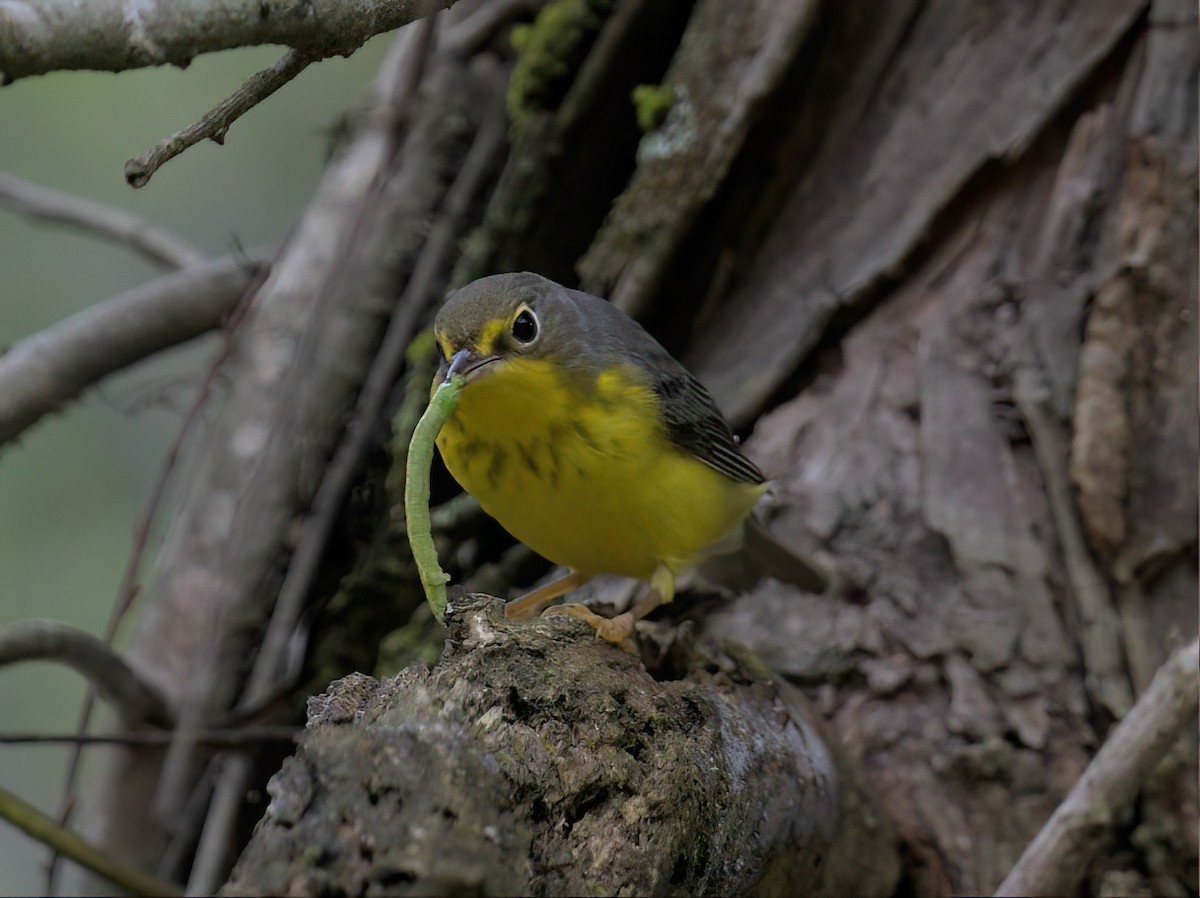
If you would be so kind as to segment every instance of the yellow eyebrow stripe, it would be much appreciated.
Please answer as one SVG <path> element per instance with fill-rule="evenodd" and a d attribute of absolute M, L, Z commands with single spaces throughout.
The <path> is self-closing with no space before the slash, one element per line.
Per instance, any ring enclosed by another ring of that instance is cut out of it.
<path fill-rule="evenodd" d="M 486 324 L 479 335 L 476 351 L 485 356 L 494 354 L 496 342 L 500 335 L 509 329 L 510 323 L 504 319 L 494 319 Z"/>
<path fill-rule="evenodd" d="M 494 353 L 498 338 L 509 329 L 510 323 L 503 319 L 496 319 L 487 323 L 480 333 L 474 345 L 466 344 L 456 347 L 445 334 L 436 334 L 437 344 L 444 358 L 449 361 L 459 349 L 471 349 L 482 355 L 490 355 Z"/>

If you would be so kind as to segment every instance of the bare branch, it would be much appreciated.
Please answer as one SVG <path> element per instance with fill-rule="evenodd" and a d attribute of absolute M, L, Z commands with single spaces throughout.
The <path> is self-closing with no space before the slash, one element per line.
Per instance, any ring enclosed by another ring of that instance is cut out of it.
<path fill-rule="evenodd" d="M 163 881 L 113 860 L 107 853 L 100 851 L 73 832 L 66 829 L 14 794 L 0 786 L 0 817 L 7 820 L 35 839 L 43 842 L 82 866 L 97 873 L 134 895 L 155 896 L 174 896 L 183 894 L 177 885 Z"/>
<path fill-rule="evenodd" d="M 396 299 L 398 285 L 404 283 L 483 111 L 485 89 L 494 83 L 457 58 L 444 58 L 431 68 L 428 101 L 422 88 L 413 103 L 388 78 L 374 90 L 375 101 L 325 175 L 310 206 L 296 226 L 237 334 L 229 362 L 230 388 L 219 413 L 210 420 L 187 493 L 143 603 L 133 654 L 180 707 L 180 721 L 191 735 L 212 727 L 214 717 L 238 702 L 245 662 L 256 650 L 279 590 L 281 559 L 292 552 L 297 524 L 308 514 L 323 471 L 342 434 Z M 90 804 L 104 807 L 103 844 L 136 855 L 148 868 L 160 864 L 170 836 L 164 826 L 182 818 L 204 750 L 192 751 L 184 738 L 172 746 L 166 766 L 160 753 L 131 748 L 111 751 Z M 227 844 L 215 823 L 202 838 L 201 855 L 192 867 L 196 881 L 219 879 Z M 181 778 L 174 773 L 189 753 L 198 764 Z M 407 70 L 418 54 L 409 54 L 384 70 Z M 224 819 L 215 794 L 210 821 Z"/>
<path fill-rule="evenodd" d="M 0 173 L 0 205 L 27 216 L 82 229 L 98 237 L 128 246 L 155 264 L 170 269 L 197 266 L 208 260 L 205 254 L 177 235 L 130 212 L 27 181 L 11 174 Z"/>
<path fill-rule="evenodd" d="M 278 679 L 288 645 L 316 577 L 340 509 L 361 468 L 363 457 L 369 446 L 373 429 L 402 367 L 405 349 L 427 308 L 436 297 L 436 273 L 443 270 L 474 199 L 482 187 L 486 175 L 505 148 L 507 120 L 502 105 L 496 104 L 482 124 L 457 178 L 444 199 L 442 214 L 424 246 L 405 291 L 400 299 L 359 398 L 356 411 L 316 493 L 312 512 L 304 525 L 247 686 L 242 708 L 270 697 L 271 690 L 278 688 Z M 232 817 L 240 807 L 250 769 L 247 763 L 231 763 L 221 778 L 205 835 L 215 830 L 224 839 L 233 833 Z M 208 853 L 197 853 L 197 868 L 202 857 L 224 857 L 227 847 Z M 231 817 L 224 822 L 218 818 L 219 812 Z"/>
<path fill-rule="evenodd" d="M 350 54 L 374 35 L 390 31 L 453 4 L 453 0 L 274 0 L 270 4 L 254 0 L 227 0 L 218 4 L 205 0 L 131 4 L 123 0 L 94 0 L 85 4 L 48 4 L 22 0 L 0 3 L 0 84 L 52 71 L 88 69 L 114 72 L 166 63 L 184 67 L 197 55 L 236 47 L 276 44 L 296 49 L 313 60 Z"/>
<path fill-rule="evenodd" d="M 163 164 L 204 139 L 210 139 L 219 144 L 223 144 L 225 135 L 232 123 L 302 72 L 316 58 L 296 50 L 291 50 L 272 65 L 250 77 L 233 93 L 195 123 L 162 140 L 144 154 L 128 161 L 125 167 L 125 177 L 128 184 L 135 188 L 143 187 Z"/>
<path fill-rule="evenodd" d="M 1073 894 L 1100 840 L 1106 836 L 1117 815 L 1132 801 L 1140 787 L 1188 725 L 1195 721 L 1200 694 L 1200 644 L 1195 640 L 1188 646 L 1179 650 L 1162 665 L 1148 689 L 1115 729 L 1069 793 L 996 891 L 997 896 Z"/>
<path fill-rule="evenodd" d="M 145 722 L 161 725 L 168 725 L 174 718 L 162 695 L 109 646 L 93 635 L 56 621 L 28 620 L 12 625 L 0 633 L 0 666 L 28 660 L 57 661 L 80 673 L 120 714 L 126 722 Z"/>
<path fill-rule="evenodd" d="M 1116 718 L 1122 717 L 1132 705 L 1133 699 L 1129 683 L 1121 667 L 1121 644 L 1119 619 L 1107 584 L 1091 558 L 1073 502 L 1067 465 L 1068 450 L 1046 407 L 1049 395 L 1035 361 L 1027 360 L 1013 377 L 1014 399 L 1025 422 L 1044 482 L 1059 541 L 1062 547 L 1073 596 L 1080 618 L 1082 650 L 1087 671 L 1085 683 L 1090 695 Z"/>
<path fill-rule="evenodd" d="M 420 201 L 410 182 L 401 176 L 384 187 L 383 175 L 398 149 L 399 127 L 411 114 L 417 89 L 425 75 L 425 63 L 434 36 L 434 21 L 428 20 L 400 35 L 383 66 L 360 134 L 327 174 L 321 192 L 297 234 L 297 242 L 286 257 L 297 270 L 315 264 L 312 255 L 302 250 L 306 239 L 330 245 L 329 228 L 317 225 L 320 218 L 332 219 L 343 241 L 332 244 L 337 257 L 320 270 L 319 282 L 307 296 L 315 305 L 314 316 L 328 320 L 344 285 L 355 278 L 356 264 L 369 254 L 369 244 L 358 236 L 389 209 L 403 210 Z M 203 894 L 214 890 L 226 874 L 237 811 L 241 807 L 252 766 L 245 758 L 233 758 L 224 766 L 199 843 L 189 881 L 189 891 Z M 177 803 L 187 780 L 179 774 L 186 770 L 192 746 L 181 740 L 171 747 L 163 772 L 156 804 L 161 809 Z M 242 695 L 242 703 L 254 703 L 274 688 L 279 676 L 279 653 L 264 647 Z M 264 642 L 274 646 L 281 635 L 288 638 L 306 593 L 293 587 L 277 601 L 283 605 L 269 627 Z M 431 119 L 413 124 L 405 139 L 405 147 L 422 142 L 430 121 L 440 120 L 446 109 L 441 105 Z M 352 332 L 361 339 L 371 332 L 373 316 L 363 315 Z M 324 507 L 329 497 L 319 492 L 313 499 Z M 334 410 L 339 421 L 345 416 L 344 403 Z M 341 387 L 349 385 L 339 362 Z M 286 262 L 281 264 L 280 278 L 287 278 Z M 338 308 L 339 313 L 350 313 L 349 303 Z M 386 266 L 373 276 L 387 278 Z M 318 520 L 316 530 L 325 525 Z"/>
<path fill-rule="evenodd" d="M 317 491 L 311 513 L 304 525 L 248 684 L 246 698 L 251 704 L 267 696 L 276 685 L 291 635 L 295 630 L 343 502 L 358 475 L 363 458 L 370 445 L 374 426 L 403 367 L 405 351 L 420 321 L 437 296 L 435 286 L 438 273 L 444 269 L 471 204 L 481 188 L 486 175 L 505 148 L 507 120 L 498 102 L 484 121 L 456 179 L 445 197 L 442 213 L 427 240 L 403 295 L 400 299 L 359 398 L 356 411 Z"/>
<path fill-rule="evenodd" d="M 44 415 L 61 407 L 99 379 L 157 352 L 215 329 L 236 305 L 254 277 L 254 265 L 262 265 L 268 256 L 263 252 L 251 256 L 251 266 L 241 259 L 226 258 L 160 277 L 85 310 L 15 344 L 0 359 L 0 446 L 16 437 Z"/>
<path fill-rule="evenodd" d="M 262 265 L 247 287 L 238 303 L 225 320 L 227 337 L 212 363 L 168 452 L 149 499 L 135 528 L 133 545 L 104 634 L 106 644 L 111 645 L 116 633 L 138 590 L 137 576 L 149 538 L 150 528 L 164 497 L 171 474 L 174 470 L 186 439 L 197 422 L 212 392 L 217 373 L 230 352 L 232 334 L 245 314 L 263 280 L 269 273 L 269 266 Z M 83 743 L 76 743 L 71 752 L 64 777 L 63 790 L 58 819 L 61 826 L 67 824 L 75 807 L 75 789 L 80 767 Z M 95 692 L 89 688 L 80 711 L 77 735 L 83 738 L 89 725 L 94 705 Z M 53 851 L 46 866 L 46 894 L 56 894 L 59 890 L 56 884 L 60 856 Z"/>
<path fill-rule="evenodd" d="M 74 733 L 0 733 L 0 745 L 64 745 L 81 746 L 96 745 L 161 746 L 169 744 L 173 736 L 171 730 L 155 729 L 151 730 L 136 730 L 101 735 Z M 214 747 L 235 749 L 239 747 L 256 746 L 266 742 L 291 742 L 301 728 L 284 726 L 252 726 L 248 727 L 208 729 L 197 732 L 196 742 Z"/>

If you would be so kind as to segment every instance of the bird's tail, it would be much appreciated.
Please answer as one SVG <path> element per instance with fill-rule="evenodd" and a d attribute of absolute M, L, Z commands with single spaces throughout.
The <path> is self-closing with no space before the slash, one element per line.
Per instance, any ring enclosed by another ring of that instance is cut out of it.
<path fill-rule="evenodd" d="M 702 578 L 737 591 L 743 591 L 750 588 L 764 577 L 771 577 L 809 592 L 822 593 L 829 588 L 833 575 L 828 564 L 811 553 L 799 547 L 786 545 L 773 535 L 756 515 L 751 514 L 743 523 L 740 542 L 721 546 L 722 553 L 706 559 L 697 569 Z"/>

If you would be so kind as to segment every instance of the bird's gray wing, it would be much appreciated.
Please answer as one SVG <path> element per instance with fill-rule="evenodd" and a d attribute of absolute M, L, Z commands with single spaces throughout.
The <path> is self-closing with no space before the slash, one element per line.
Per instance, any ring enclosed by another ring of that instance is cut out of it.
<path fill-rule="evenodd" d="M 681 365 L 672 359 L 673 365 L 655 369 L 652 387 L 659 400 L 668 436 L 671 442 L 719 472 L 734 480 L 754 484 L 764 483 L 764 477 L 755 465 L 743 455 L 733 434 L 705 387 Z"/>
<path fill-rule="evenodd" d="M 631 364 L 648 378 L 652 389 L 658 399 L 670 441 L 705 464 L 736 481 L 757 484 L 764 483 L 764 477 L 754 464 L 743 455 L 731 430 L 705 387 L 636 322 L 604 300 L 579 291 L 567 290 L 569 297 L 582 308 L 588 309 L 585 334 L 588 346 L 611 354 L 614 358 Z"/>

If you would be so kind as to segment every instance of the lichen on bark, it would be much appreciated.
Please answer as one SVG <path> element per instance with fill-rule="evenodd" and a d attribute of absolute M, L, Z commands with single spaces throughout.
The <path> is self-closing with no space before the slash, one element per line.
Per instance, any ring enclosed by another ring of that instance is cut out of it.
<path fill-rule="evenodd" d="M 446 650 L 435 668 L 411 667 L 387 681 L 352 674 L 309 703 L 309 724 L 298 752 L 271 782 L 272 803 L 226 888 L 226 894 L 414 894 L 456 892 L 514 894 L 835 894 L 864 845 L 886 859 L 893 845 L 807 716 L 807 707 L 786 684 L 762 679 L 761 667 L 736 661 L 739 651 L 684 639 L 649 644 L 653 677 L 639 659 L 596 640 L 580 623 L 561 618 L 519 624 L 505 619 L 498 599 L 470 595 L 453 604 Z M 888 894 L 895 877 L 875 884 L 876 894 Z"/>
<path fill-rule="evenodd" d="M 614 0 L 554 0 L 543 8 L 533 24 L 514 29 L 513 42 L 519 53 L 510 78 L 507 95 L 507 107 L 513 127 L 520 130 L 532 112 L 555 108 L 570 85 L 576 70 L 614 6 Z"/>

